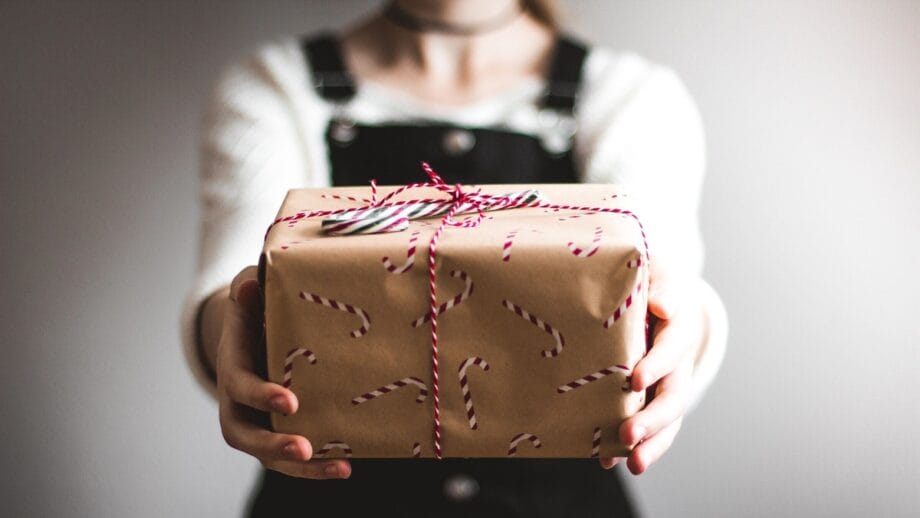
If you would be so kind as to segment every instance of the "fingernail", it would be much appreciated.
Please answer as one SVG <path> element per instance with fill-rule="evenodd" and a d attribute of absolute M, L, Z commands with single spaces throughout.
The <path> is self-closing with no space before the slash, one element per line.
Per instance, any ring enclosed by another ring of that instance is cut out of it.
<path fill-rule="evenodd" d="M 283 451 L 286 456 L 295 459 L 299 459 L 300 455 L 299 448 L 295 442 L 290 442 L 283 447 Z"/>
<path fill-rule="evenodd" d="M 673 314 L 675 307 L 675 303 L 673 299 L 668 295 L 662 295 L 659 299 L 662 305 L 664 312 L 669 316 Z"/>
<path fill-rule="evenodd" d="M 637 376 L 633 376 L 631 380 L 632 390 L 635 391 L 641 391 L 645 388 L 642 382 L 642 379 Z"/>
<path fill-rule="evenodd" d="M 673 312 L 675 304 L 674 298 L 665 290 L 653 290 L 648 297 L 658 305 L 665 314 L 665 316 L 670 316 Z"/>
<path fill-rule="evenodd" d="M 327 476 L 334 477 L 339 476 L 339 470 L 337 464 L 329 464 L 324 467 L 324 472 Z"/>
<path fill-rule="evenodd" d="M 287 409 L 286 398 L 282 395 L 277 395 L 270 398 L 270 405 L 276 412 L 281 413 L 286 413 Z"/>
<path fill-rule="evenodd" d="M 639 392 L 645 390 L 650 384 L 654 374 L 643 366 L 639 375 L 634 375 L 632 378 L 633 391 Z"/>

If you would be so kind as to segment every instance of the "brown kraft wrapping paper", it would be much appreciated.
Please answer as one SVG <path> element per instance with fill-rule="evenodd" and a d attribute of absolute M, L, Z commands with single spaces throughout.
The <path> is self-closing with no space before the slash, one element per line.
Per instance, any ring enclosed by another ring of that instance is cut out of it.
<path fill-rule="evenodd" d="M 438 303 L 450 305 L 438 315 L 439 366 L 442 450 L 444 457 L 542 457 L 571 458 L 626 456 L 630 449 L 618 440 L 619 423 L 643 407 L 645 393 L 627 391 L 627 375 L 646 352 L 645 334 L 648 269 L 642 235 L 635 219 L 619 214 L 533 208 L 488 211 L 480 225 L 472 228 L 447 227 L 439 240 L 436 268 Z M 273 226 L 266 237 L 260 269 L 265 305 L 267 375 L 270 380 L 290 386 L 301 402 L 295 415 L 271 414 L 274 430 L 308 437 L 318 458 L 352 457 L 359 458 L 434 457 L 431 330 L 429 321 L 420 319 L 429 313 L 428 242 L 441 221 L 439 216 L 410 222 L 407 231 L 333 237 L 320 232 L 321 217 Z M 543 185 L 533 186 L 551 203 L 579 206 L 635 209 L 629 199 L 611 185 Z M 366 205 L 344 197 L 366 198 L 368 187 L 291 190 L 279 211 L 279 217 L 305 210 L 339 209 Z M 528 187 L 520 185 L 483 185 L 482 193 L 501 195 Z M 426 188 L 424 194 L 404 193 L 399 198 L 432 197 Z M 379 187 L 382 196 L 395 188 Z"/>

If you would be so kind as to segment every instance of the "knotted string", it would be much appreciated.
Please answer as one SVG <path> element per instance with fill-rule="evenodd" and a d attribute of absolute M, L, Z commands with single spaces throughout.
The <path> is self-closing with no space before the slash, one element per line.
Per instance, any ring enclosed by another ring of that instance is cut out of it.
<path fill-rule="evenodd" d="M 372 193 L 369 206 L 331 210 L 301 211 L 293 215 L 276 218 L 266 232 L 266 239 L 273 226 L 282 223 L 292 225 L 301 220 L 314 217 L 325 217 L 321 224 L 324 232 L 331 235 L 364 234 L 401 231 L 407 229 L 409 220 L 444 214 L 439 225 L 430 239 L 428 249 L 428 263 L 431 336 L 434 453 L 437 459 L 442 459 L 439 381 L 438 316 L 436 264 L 438 243 L 446 227 L 474 228 L 484 220 L 484 211 L 517 208 L 541 208 L 554 210 L 602 212 L 627 216 L 636 221 L 643 241 L 645 259 L 649 258 L 647 239 L 642 223 L 632 211 L 617 208 L 551 204 L 543 199 L 537 190 L 527 190 L 502 196 L 483 194 L 480 188 L 468 193 L 460 184 L 449 185 L 424 161 L 421 166 L 429 178 L 429 182 L 412 183 L 400 187 L 378 200 L 376 182 L 371 180 Z M 449 198 L 427 198 L 423 199 L 390 201 L 401 193 L 420 188 L 431 188 L 449 194 Z M 476 216 L 458 220 L 454 219 L 458 214 L 476 212 Z"/>

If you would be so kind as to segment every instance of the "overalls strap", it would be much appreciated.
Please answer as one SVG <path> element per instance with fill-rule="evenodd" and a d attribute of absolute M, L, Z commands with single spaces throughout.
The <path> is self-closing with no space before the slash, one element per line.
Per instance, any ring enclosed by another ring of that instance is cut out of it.
<path fill-rule="evenodd" d="M 583 64 L 587 55 L 587 48 L 576 40 L 566 35 L 560 35 L 557 39 L 553 58 L 547 76 L 547 87 L 542 103 L 543 107 L 564 112 L 573 112 L 575 107 L 581 81 Z"/>
<path fill-rule="evenodd" d="M 302 41 L 303 49 L 312 73 L 313 85 L 319 96 L 331 102 L 340 103 L 348 102 L 356 93 L 355 82 L 345 66 L 338 40 L 333 33 L 323 33 Z"/>

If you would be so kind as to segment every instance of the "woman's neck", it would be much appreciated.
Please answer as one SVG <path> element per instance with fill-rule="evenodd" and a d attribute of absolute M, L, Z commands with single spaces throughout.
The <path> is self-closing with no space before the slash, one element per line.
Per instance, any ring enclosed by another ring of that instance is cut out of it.
<path fill-rule="evenodd" d="M 391 0 L 385 11 L 396 22 L 421 31 L 471 35 L 483 32 L 489 32 L 505 25 L 521 14 L 523 8 L 520 0 Z"/>
<path fill-rule="evenodd" d="M 367 79 L 400 89 L 431 102 L 447 104 L 462 104 L 517 83 L 526 78 L 542 76 L 551 53 L 555 32 L 525 12 L 509 20 L 507 24 L 480 33 L 466 34 L 413 30 L 397 24 L 378 14 L 344 34 L 343 45 L 349 67 L 359 80 Z M 467 27 L 503 16 L 518 7 L 518 0 L 403 0 L 398 5 L 414 16 Z"/>

